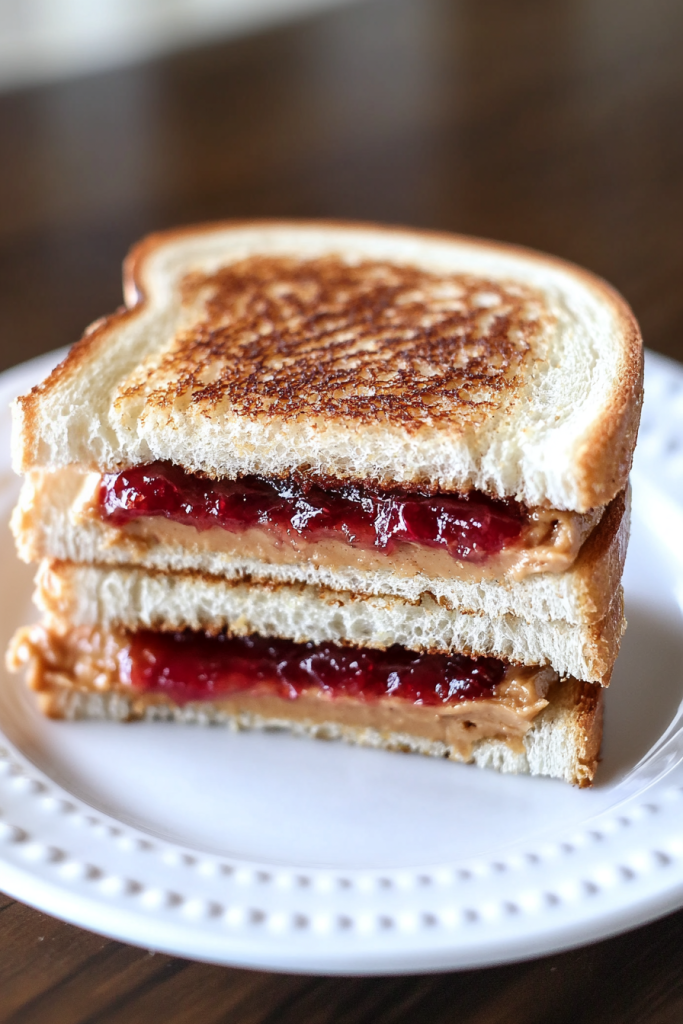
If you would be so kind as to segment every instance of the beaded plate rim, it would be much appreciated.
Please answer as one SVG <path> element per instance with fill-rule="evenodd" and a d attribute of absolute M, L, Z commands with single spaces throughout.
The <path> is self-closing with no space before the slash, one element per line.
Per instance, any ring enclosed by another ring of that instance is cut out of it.
<path fill-rule="evenodd" d="M 310 973 L 384 974 L 455 969 L 525 959 L 593 941 L 635 926 L 683 905 L 683 730 L 676 723 L 631 774 L 635 782 L 623 801 L 577 828 L 540 843 L 520 843 L 495 858 L 401 868 L 340 870 L 248 862 L 200 852 L 153 836 L 94 810 L 46 775 L 0 735 L 0 886 L 11 896 L 62 919 L 119 940 L 176 955 L 230 965 Z M 657 465 L 657 483 L 683 522 L 683 367 L 648 353 L 646 406 L 635 476 L 639 483 L 647 465 Z M 58 358 L 53 353 L 0 376 L 1 431 L 7 443 L 6 398 L 39 378 Z M 7 474 L 0 478 L 0 498 L 9 485 Z"/>

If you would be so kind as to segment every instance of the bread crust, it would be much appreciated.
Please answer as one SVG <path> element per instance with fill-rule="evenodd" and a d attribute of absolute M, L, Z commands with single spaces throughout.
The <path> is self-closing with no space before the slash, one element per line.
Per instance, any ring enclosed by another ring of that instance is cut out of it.
<path fill-rule="evenodd" d="M 438 232 L 406 229 L 338 221 L 272 221 L 231 221 L 181 228 L 150 236 L 133 248 L 125 263 L 124 288 L 128 308 L 95 323 L 62 363 L 45 382 L 19 401 L 20 437 L 16 461 L 22 470 L 46 462 L 45 442 L 41 437 L 40 409 L 65 381 L 72 381 L 87 363 L 102 356 L 113 334 L 139 315 L 153 302 L 145 270 L 155 252 L 170 244 L 219 232 L 245 229 L 295 231 L 309 229 L 346 231 L 351 238 L 355 232 L 415 244 L 432 241 L 470 247 L 471 252 L 519 258 L 536 267 L 560 270 L 582 284 L 610 313 L 618 337 L 620 356 L 617 376 L 601 409 L 580 439 L 575 460 L 576 478 L 571 506 L 580 512 L 607 503 L 626 485 L 639 420 L 642 386 L 642 348 L 637 324 L 626 302 L 605 282 L 586 271 L 564 261 L 519 247 Z M 405 264 L 399 257 L 396 266 Z M 556 507 L 571 507 L 558 502 Z M 502 484 L 498 493 L 506 493 Z"/>
<path fill-rule="evenodd" d="M 577 732 L 582 740 L 581 744 L 577 744 L 577 748 L 583 747 L 579 754 L 577 770 L 578 784 L 581 788 L 591 785 L 597 768 L 603 731 L 604 703 L 603 691 L 588 683 L 580 682 L 579 687 L 578 712 L 576 722 Z"/>

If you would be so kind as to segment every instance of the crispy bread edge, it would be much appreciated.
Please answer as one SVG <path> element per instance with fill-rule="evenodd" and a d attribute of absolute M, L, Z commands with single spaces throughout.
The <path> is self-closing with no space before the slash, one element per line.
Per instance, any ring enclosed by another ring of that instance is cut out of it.
<path fill-rule="evenodd" d="M 622 577 L 629 539 L 631 504 L 630 487 L 618 494 L 608 506 L 601 520 L 584 543 L 575 564 L 568 571 L 575 574 L 581 594 L 585 622 L 597 622 L 607 615 L 614 599 L 615 585 Z"/>
<path fill-rule="evenodd" d="M 579 787 L 583 788 L 591 785 L 597 768 L 603 732 L 604 710 L 604 690 L 583 682 L 580 685 L 579 709 L 577 719 L 577 730 L 582 734 L 583 746 L 583 751 L 579 758 L 577 773 Z"/>

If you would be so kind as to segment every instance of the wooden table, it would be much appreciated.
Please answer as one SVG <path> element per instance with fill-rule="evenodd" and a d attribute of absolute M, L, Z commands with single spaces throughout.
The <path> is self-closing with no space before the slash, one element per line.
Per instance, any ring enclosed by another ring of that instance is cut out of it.
<path fill-rule="evenodd" d="M 2 368 L 75 339 L 87 322 L 120 303 L 119 264 L 130 242 L 150 229 L 209 218 L 275 215 L 352 217 L 444 228 L 520 242 L 576 260 L 610 279 L 632 303 L 650 347 L 683 360 L 683 3 L 667 0 L 369 0 L 260 34 L 123 70 L 0 96 L 0 361 Z M 524 964 L 446 975 L 396 979 L 334 979 L 280 976 L 196 964 L 107 941 L 5 899 L 0 900 L 0 1024 L 183 1022 L 254 1024 L 301 1022 L 511 1024 L 533 1022 L 673 1024 L 683 1019 L 683 913 L 591 947 Z"/>

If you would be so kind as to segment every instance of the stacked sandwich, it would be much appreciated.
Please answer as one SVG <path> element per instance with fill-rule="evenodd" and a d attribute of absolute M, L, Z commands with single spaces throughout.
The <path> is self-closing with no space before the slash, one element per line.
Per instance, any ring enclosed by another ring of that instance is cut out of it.
<path fill-rule="evenodd" d="M 504 771 L 551 775 L 585 786 L 594 778 L 602 730 L 602 703 L 624 628 L 621 580 L 629 527 L 627 487 L 642 398 L 642 342 L 629 307 L 607 285 L 575 267 L 528 251 L 454 236 L 333 223 L 248 222 L 211 225 L 152 236 L 134 248 L 124 267 L 126 308 L 94 324 L 57 370 L 15 405 L 15 468 L 27 476 L 12 522 L 21 558 L 39 563 L 36 597 L 43 621 L 20 631 L 9 654 L 14 667 L 24 665 L 44 712 L 55 717 L 159 718 L 270 727 L 474 762 Z"/>

